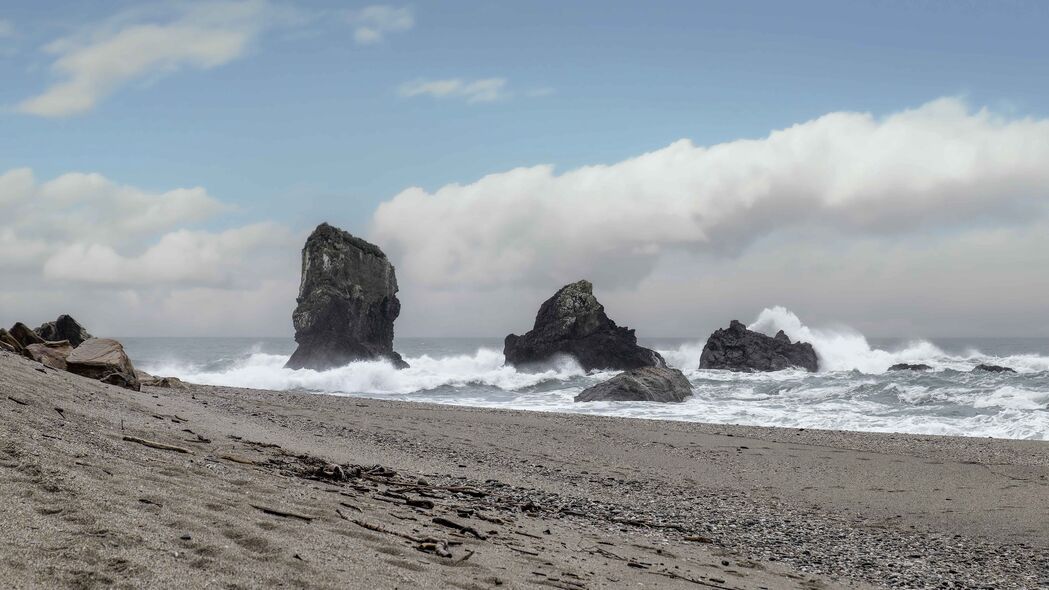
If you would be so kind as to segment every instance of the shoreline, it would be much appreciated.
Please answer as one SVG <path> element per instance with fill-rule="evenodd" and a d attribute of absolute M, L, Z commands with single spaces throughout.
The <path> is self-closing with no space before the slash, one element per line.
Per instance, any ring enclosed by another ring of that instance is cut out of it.
<path fill-rule="evenodd" d="M 619 587 L 626 584 L 652 587 L 811 588 L 922 586 L 951 582 L 957 587 L 1029 588 L 1049 583 L 1049 443 L 1037 441 L 762 427 L 502 409 L 197 385 L 177 390 L 146 388 L 140 394 L 39 367 L 23 359 L 0 353 L 0 416 L 5 434 L 0 460 L 4 496 L 16 499 L 8 520 L 12 533 L 0 546 L 0 581 L 13 587 L 31 587 L 56 580 L 67 585 L 150 585 L 179 576 L 190 587 L 255 584 L 288 578 L 308 587 L 346 587 L 351 572 L 371 577 L 370 587 Z M 432 508 L 410 507 L 396 495 L 419 501 L 426 497 L 365 478 L 336 482 L 302 478 L 301 456 L 348 466 L 384 465 L 400 483 L 425 479 L 428 486 L 474 490 L 483 496 L 443 491 Z M 342 500 L 357 507 L 363 523 L 451 541 L 452 559 L 421 552 L 405 539 L 355 526 L 335 513 Z M 317 517 L 306 523 L 258 512 L 248 501 Z M 487 538 L 459 538 L 433 521 L 443 517 L 481 532 Z M 122 440 L 125 435 L 189 448 L 191 455 L 167 452 Z M 88 554 L 67 548 L 86 543 Z"/>

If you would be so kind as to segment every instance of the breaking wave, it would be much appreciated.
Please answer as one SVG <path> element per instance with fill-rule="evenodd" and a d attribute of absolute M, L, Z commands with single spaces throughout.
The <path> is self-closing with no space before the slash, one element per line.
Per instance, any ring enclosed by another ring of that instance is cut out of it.
<path fill-rule="evenodd" d="M 145 363 L 142 368 L 152 373 L 176 376 L 193 383 L 277 390 L 291 390 L 499 408 L 588 413 L 629 417 L 770 426 L 1038 439 L 1049 439 L 1049 357 L 1034 349 L 1015 354 L 986 354 L 973 347 L 953 354 L 928 341 L 918 340 L 891 347 L 874 347 L 863 334 L 846 327 L 811 328 L 785 307 L 763 309 L 749 328 L 771 335 L 782 329 L 792 340 L 812 343 L 820 359 L 821 372 L 813 374 L 801 370 L 746 374 L 698 369 L 703 340 L 656 347 L 670 365 L 685 371 L 693 386 L 694 396 L 680 405 L 624 402 L 575 404 L 573 399 L 582 389 L 613 376 L 614 372 L 584 372 L 572 358 L 556 359 L 540 372 L 522 372 L 504 364 L 501 351 L 483 345 L 470 352 L 430 352 L 414 354 L 402 346 L 401 350 L 411 367 L 400 371 L 383 361 L 360 362 L 325 371 L 283 369 L 288 356 L 251 347 L 232 350 L 196 363 L 182 361 Z M 929 364 L 934 370 L 924 373 L 887 371 L 895 363 Z M 1017 373 L 973 373 L 972 368 L 982 362 L 1012 367 Z"/>

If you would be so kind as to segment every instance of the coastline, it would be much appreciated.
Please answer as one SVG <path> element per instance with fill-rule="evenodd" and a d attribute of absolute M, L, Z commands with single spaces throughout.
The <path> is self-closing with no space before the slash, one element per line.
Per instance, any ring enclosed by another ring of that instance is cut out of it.
<path fill-rule="evenodd" d="M 1049 583 L 1049 442 L 773 428 L 479 408 L 209 386 L 131 392 L 49 369 L 11 355 L 0 353 L 0 417 L 5 435 L 0 453 L 0 487 L 11 502 L 7 537 L 0 542 L 0 584 L 11 587 L 39 587 L 55 580 L 67 586 L 151 586 L 178 578 L 187 587 L 248 587 L 279 580 L 302 587 L 552 587 L 783 588 L 929 586 L 1031 588 Z M 346 465 L 379 466 L 398 472 L 389 478 L 333 482 L 301 477 L 304 456 Z M 396 491 L 421 478 L 438 492 L 432 508 L 407 507 L 397 495 L 419 501 L 421 495 Z M 426 553 L 390 531 L 451 541 L 451 558 Z M 485 540 L 432 523 L 442 517 L 481 532 Z M 124 440 L 125 436 L 181 447 L 191 453 L 165 451 Z M 263 512 L 252 504 L 308 516 L 310 522 Z M 354 519 L 384 530 L 366 529 Z"/>

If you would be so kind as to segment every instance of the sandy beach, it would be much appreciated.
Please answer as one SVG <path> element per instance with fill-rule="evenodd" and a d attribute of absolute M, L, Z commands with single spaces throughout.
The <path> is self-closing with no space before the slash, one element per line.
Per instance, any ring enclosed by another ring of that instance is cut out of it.
<path fill-rule="evenodd" d="M 867 588 L 871 587 L 1034 588 L 1049 586 L 1049 444 L 1040 442 L 764 428 L 506 411 L 204 386 L 132 392 L 55 370 L 0 352 L 0 487 L 4 500 L 5 533 L 0 539 L 0 586 L 12 588 L 70 587 L 295 588 Z"/>

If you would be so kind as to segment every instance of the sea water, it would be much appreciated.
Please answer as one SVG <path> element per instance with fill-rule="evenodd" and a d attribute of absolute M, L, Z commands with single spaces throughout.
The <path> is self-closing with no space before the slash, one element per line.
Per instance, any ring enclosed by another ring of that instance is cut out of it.
<path fill-rule="evenodd" d="M 749 327 L 771 335 L 782 328 L 792 340 L 812 343 L 819 355 L 821 370 L 815 374 L 796 369 L 771 373 L 739 373 L 698 369 L 704 339 L 641 339 L 641 344 L 659 351 L 670 365 L 683 371 L 692 383 L 694 395 L 684 403 L 602 402 L 576 404 L 572 398 L 585 388 L 616 375 L 609 371 L 584 372 L 571 358 L 554 359 L 543 372 L 522 372 L 504 365 L 501 338 L 397 338 L 395 348 L 412 367 L 400 371 L 383 361 L 361 362 L 326 371 L 283 369 L 296 344 L 291 338 L 128 338 L 122 339 L 137 368 L 157 375 L 174 376 L 193 383 L 487 407 L 733 424 L 1049 440 L 1049 339 L 869 340 L 851 329 L 811 329 L 786 309 L 774 308 L 763 311 Z M 934 367 L 930 372 L 887 371 L 895 363 L 921 363 Z M 981 362 L 1014 368 L 1016 373 L 971 372 Z"/>

